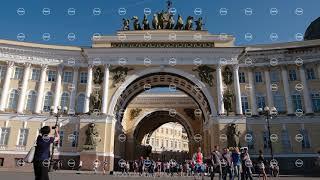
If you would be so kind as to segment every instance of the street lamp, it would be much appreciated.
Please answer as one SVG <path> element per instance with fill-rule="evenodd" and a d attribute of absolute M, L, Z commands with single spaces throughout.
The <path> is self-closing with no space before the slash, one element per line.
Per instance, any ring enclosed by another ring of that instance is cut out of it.
<path fill-rule="evenodd" d="M 277 115 L 277 111 L 275 107 L 268 108 L 270 107 L 267 106 L 265 107 L 263 108 L 265 109 L 259 108 L 258 107 L 258 111 L 260 115 L 264 115 L 266 119 L 268 132 L 268 138 L 270 150 L 271 156 L 271 160 L 274 159 L 272 144 L 271 138 L 270 123 L 270 119 L 271 119 Z"/>
<path fill-rule="evenodd" d="M 51 115 L 55 117 L 56 117 L 55 127 L 54 125 L 52 128 L 52 129 L 56 129 L 56 128 L 58 125 L 59 117 L 64 114 L 67 114 L 68 108 L 66 107 L 57 106 L 56 109 L 57 107 L 57 112 L 54 112 L 55 108 L 54 106 L 51 106 L 50 111 L 50 115 Z M 53 165 L 53 158 L 55 145 L 55 141 L 52 146 L 51 153 L 50 162 L 49 171 L 52 171 Z M 54 135 L 54 140 L 57 136 L 57 133 L 55 130 Z"/>

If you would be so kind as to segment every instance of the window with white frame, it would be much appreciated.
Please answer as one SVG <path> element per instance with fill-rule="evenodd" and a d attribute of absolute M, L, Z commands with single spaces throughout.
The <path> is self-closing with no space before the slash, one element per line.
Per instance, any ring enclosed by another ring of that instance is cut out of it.
<path fill-rule="evenodd" d="M 312 93 L 311 96 L 313 107 L 314 112 L 319 112 L 320 110 L 320 93 Z"/>
<path fill-rule="evenodd" d="M 245 73 L 243 72 L 239 72 L 239 83 L 245 83 L 246 82 L 245 77 Z"/>
<path fill-rule="evenodd" d="M 0 127 L 0 145 L 8 145 L 8 143 L 10 132 L 10 128 L 6 127 L 2 127 L 1 129 Z"/>
<path fill-rule="evenodd" d="M 274 106 L 277 110 L 279 112 L 285 112 L 286 110 L 285 101 L 284 96 L 280 95 L 282 94 L 274 93 L 273 96 L 274 102 Z"/>
<path fill-rule="evenodd" d="M 59 147 L 62 147 L 63 146 L 64 132 L 63 130 L 59 130 L 59 135 L 60 137 L 59 142 L 58 146 L 59 144 Z"/>
<path fill-rule="evenodd" d="M 77 147 L 78 145 L 78 143 L 79 131 L 73 131 L 73 135 L 74 139 L 72 139 L 72 147 Z"/>
<path fill-rule="evenodd" d="M 10 93 L 9 96 L 8 109 L 11 109 L 12 110 L 17 108 L 18 98 L 19 97 L 18 90 L 13 89 Z"/>
<path fill-rule="evenodd" d="M 267 130 L 264 130 L 263 133 L 263 143 L 264 151 L 269 151 L 270 145 L 271 143 L 269 138 L 269 134 Z"/>
<path fill-rule="evenodd" d="M 29 129 L 25 128 L 20 128 L 19 134 L 18 145 L 19 146 L 25 146 L 27 145 L 27 141 L 29 133 Z"/>
<path fill-rule="evenodd" d="M 50 112 L 50 109 L 53 102 L 53 96 L 51 92 L 47 92 L 45 95 L 44 99 L 44 103 L 43 110 L 45 112 Z"/>
<path fill-rule="evenodd" d="M 301 109 L 302 109 L 302 102 L 301 95 L 299 94 L 293 94 L 292 96 L 292 100 L 294 108 L 294 110 Z"/>
<path fill-rule="evenodd" d="M 87 79 L 88 73 L 86 72 L 81 72 L 80 75 L 80 83 L 83 84 L 87 83 Z"/>
<path fill-rule="evenodd" d="M 308 131 L 305 129 L 300 129 L 300 132 L 303 137 L 302 142 L 301 140 L 302 148 L 303 149 L 307 149 L 311 148 L 311 147 Z"/>
<path fill-rule="evenodd" d="M 80 94 L 78 97 L 77 101 L 76 112 L 79 113 L 83 113 L 84 111 L 85 96 L 84 94 Z"/>
<path fill-rule="evenodd" d="M 61 97 L 61 104 L 60 102 L 61 107 L 69 107 L 69 94 L 66 92 L 64 92 Z"/>
<path fill-rule="evenodd" d="M 275 70 L 271 70 L 273 71 L 270 71 L 270 78 L 271 82 L 279 82 L 279 78 L 280 80 L 279 75 L 279 71 Z"/>
<path fill-rule="evenodd" d="M 257 101 L 257 107 L 260 108 L 264 108 L 266 104 L 265 101 L 265 97 L 263 96 L 258 96 L 256 97 Z"/>
<path fill-rule="evenodd" d="M 56 78 L 56 71 L 50 70 L 48 72 L 48 77 L 47 81 L 51 82 L 55 82 Z"/>
<path fill-rule="evenodd" d="M 255 82 L 259 83 L 262 82 L 262 72 L 255 72 Z"/>
<path fill-rule="evenodd" d="M 292 81 L 296 81 L 297 80 L 297 76 L 296 71 L 295 69 L 290 69 L 289 72 L 289 80 Z"/>
<path fill-rule="evenodd" d="M 6 74 L 6 67 L 4 66 L 0 66 L 0 79 L 4 79 L 4 78 Z"/>
<path fill-rule="evenodd" d="M 249 108 L 249 105 L 247 96 L 242 96 L 241 98 L 242 110 L 244 114 Z"/>
<path fill-rule="evenodd" d="M 73 77 L 73 73 L 71 72 L 65 71 L 63 74 L 63 82 L 68 83 L 72 83 Z"/>
<path fill-rule="evenodd" d="M 22 79 L 23 75 L 23 70 L 24 72 L 23 68 L 19 67 L 16 67 L 13 75 L 13 79 L 17 79 L 18 80 Z"/>
<path fill-rule="evenodd" d="M 282 148 L 284 152 L 291 152 L 291 142 L 288 131 L 287 129 L 282 129 L 281 134 L 281 138 Z"/>
<path fill-rule="evenodd" d="M 37 95 L 36 97 L 36 92 L 34 91 L 30 91 L 28 94 L 27 99 L 26 110 L 32 112 L 34 111 L 36 99 Z"/>
<path fill-rule="evenodd" d="M 315 73 L 313 68 L 307 68 L 306 71 L 307 75 L 307 79 L 310 80 L 317 79 L 315 77 Z"/>
<path fill-rule="evenodd" d="M 32 71 L 31 80 L 38 81 L 40 80 L 40 69 L 32 69 Z"/>

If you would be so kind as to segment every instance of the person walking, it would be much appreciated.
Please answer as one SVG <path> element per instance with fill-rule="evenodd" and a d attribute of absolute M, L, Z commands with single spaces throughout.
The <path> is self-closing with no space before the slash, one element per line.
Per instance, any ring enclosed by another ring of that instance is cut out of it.
<path fill-rule="evenodd" d="M 246 180 L 249 178 L 251 180 L 253 180 L 251 168 L 252 163 L 250 162 L 252 162 L 249 155 L 248 150 L 247 148 L 244 148 L 243 151 L 240 156 L 241 160 L 241 169 L 242 167 L 241 180 L 247 179 Z"/>
<path fill-rule="evenodd" d="M 50 126 L 45 126 L 40 129 L 40 135 L 37 137 L 36 144 L 35 152 L 33 162 L 33 166 L 34 170 L 35 180 L 49 180 L 49 176 L 48 175 L 50 160 L 49 161 L 50 155 L 50 145 L 55 142 L 58 142 L 60 138 L 58 131 L 58 126 L 54 128 L 56 136 L 57 137 L 52 137 L 49 135 L 51 130 Z"/>
<path fill-rule="evenodd" d="M 262 174 L 262 178 L 263 180 L 267 180 L 267 176 L 265 170 L 265 161 L 262 150 L 259 150 L 258 164 L 259 172 L 259 177 L 260 179 L 260 174 Z"/>
<path fill-rule="evenodd" d="M 238 177 L 238 180 L 242 179 L 241 178 L 240 173 L 241 169 L 241 165 L 240 152 L 238 147 L 234 148 L 234 149 L 231 155 L 232 156 L 233 166 L 233 178 Z"/>
<path fill-rule="evenodd" d="M 222 168 L 222 176 L 223 180 L 226 180 L 227 176 L 228 173 L 229 175 L 230 180 L 234 179 L 233 178 L 232 171 L 233 164 L 232 160 L 231 153 L 230 153 L 228 148 L 225 148 L 223 149 L 222 160 L 225 162 L 223 167 Z"/>
<path fill-rule="evenodd" d="M 215 146 L 214 149 L 211 154 L 211 161 L 212 165 L 210 169 L 210 176 L 211 180 L 213 180 L 216 172 L 217 173 L 219 174 L 219 180 L 221 180 L 222 175 L 221 164 L 221 158 L 222 158 L 221 154 L 218 149 L 220 148 L 217 146 Z"/>
<path fill-rule="evenodd" d="M 202 180 L 204 180 L 204 172 L 203 159 L 203 155 L 201 151 L 201 147 L 198 147 L 198 151 L 193 155 L 193 160 L 195 164 L 195 171 L 198 175 L 200 174 Z"/>

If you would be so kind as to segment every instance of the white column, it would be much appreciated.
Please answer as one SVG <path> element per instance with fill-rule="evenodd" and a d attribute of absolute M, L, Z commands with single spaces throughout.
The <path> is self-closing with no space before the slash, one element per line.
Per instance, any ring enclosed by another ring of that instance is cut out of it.
<path fill-rule="evenodd" d="M 239 114 L 243 114 L 242 110 L 241 95 L 240 89 L 239 76 L 239 72 L 238 74 L 239 69 L 239 65 L 238 64 L 233 66 L 234 82 L 235 93 L 236 103 L 236 114 L 241 115 Z"/>
<path fill-rule="evenodd" d="M 102 110 L 101 112 L 104 114 L 107 114 L 108 105 L 108 101 L 109 87 L 109 65 L 105 65 L 104 79 L 103 86 L 103 95 Z"/>
<path fill-rule="evenodd" d="M 267 96 L 267 105 L 270 107 L 274 107 L 273 97 L 271 89 L 271 85 L 270 76 L 269 69 L 267 69 L 264 71 L 265 77 L 266 90 Z"/>
<path fill-rule="evenodd" d="M 17 108 L 17 113 L 23 113 L 25 105 L 26 94 L 28 82 L 30 75 L 31 65 L 30 63 L 26 63 L 25 66 L 24 71 L 24 75 L 22 81 L 21 89 L 20 90 L 18 103 Z"/>
<path fill-rule="evenodd" d="M 38 88 L 36 104 L 35 109 L 35 113 L 39 114 L 40 113 L 41 113 L 43 102 L 44 95 L 44 91 L 46 79 L 47 75 L 46 77 L 47 66 L 48 67 L 47 65 L 42 65 L 41 67 L 41 71 L 39 84 Z"/>
<path fill-rule="evenodd" d="M 1 96 L 0 111 L 5 111 L 5 110 L 7 103 L 8 94 L 11 78 L 14 66 L 14 62 L 6 62 L 8 63 L 6 71 L 6 74 L 3 85 Z"/>
<path fill-rule="evenodd" d="M 93 69 L 92 65 L 89 65 L 88 68 L 87 82 L 86 91 L 85 99 L 84 108 L 84 113 L 85 113 L 89 112 L 90 98 L 90 97 L 92 90 L 92 83 Z"/>
<path fill-rule="evenodd" d="M 303 66 L 300 66 L 299 69 L 300 75 L 300 79 L 303 86 L 303 96 L 305 108 L 306 113 L 308 114 L 312 114 L 313 112 L 311 101 L 309 90 L 306 78 L 305 71 Z"/>
<path fill-rule="evenodd" d="M 281 69 L 282 79 L 284 90 L 286 104 L 287 114 L 292 114 L 294 113 L 293 110 L 292 97 L 291 96 L 289 84 L 288 79 L 288 74 L 287 69 L 286 67 L 282 67 Z"/>
<path fill-rule="evenodd" d="M 218 114 L 220 115 L 225 113 L 223 97 L 223 89 L 222 72 L 222 67 L 219 63 L 219 65 L 217 65 L 216 73 L 217 81 L 217 87 L 218 103 Z"/>
<path fill-rule="evenodd" d="M 58 69 L 56 79 L 55 93 L 54 100 L 54 112 L 57 113 L 57 108 L 60 104 L 61 94 L 62 78 L 63 71 L 63 67 L 64 66 L 60 65 L 56 68 Z"/>
<path fill-rule="evenodd" d="M 252 68 L 248 68 L 248 74 L 249 88 L 248 86 L 250 94 L 251 105 L 251 109 L 252 115 L 258 115 L 257 109 L 256 96 L 255 86 L 254 81 L 253 72 Z"/>
<path fill-rule="evenodd" d="M 70 90 L 71 92 L 69 106 L 69 114 L 74 114 L 75 112 L 75 107 L 76 97 L 77 91 L 78 75 L 79 67 L 74 67 L 73 75 L 73 79 L 72 84 Z"/>

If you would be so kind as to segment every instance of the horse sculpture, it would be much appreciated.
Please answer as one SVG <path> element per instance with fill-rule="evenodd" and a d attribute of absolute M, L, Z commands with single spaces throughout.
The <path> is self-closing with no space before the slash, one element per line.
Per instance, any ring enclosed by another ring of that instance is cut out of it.
<path fill-rule="evenodd" d="M 184 29 L 187 30 L 192 30 L 193 24 L 193 17 L 192 16 L 188 16 L 186 24 Z"/>
<path fill-rule="evenodd" d="M 145 30 L 149 30 L 150 28 L 148 20 L 146 15 L 144 15 L 143 24 L 143 29 Z"/>
<path fill-rule="evenodd" d="M 184 22 L 181 16 L 179 14 L 178 17 L 177 23 L 175 27 L 175 29 L 180 30 L 182 30 L 184 25 Z"/>
<path fill-rule="evenodd" d="M 173 16 L 174 15 L 170 15 L 166 26 L 166 29 L 173 29 L 174 28 L 174 24 L 175 22 Z"/>
<path fill-rule="evenodd" d="M 153 29 L 159 29 L 159 25 L 158 14 L 154 14 L 152 22 L 152 25 Z"/>
<path fill-rule="evenodd" d="M 138 17 L 137 16 L 133 16 L 132 20 L 135 20 L 133 22 L 133 26 L 134 30 L 141 30 L 141 28 Z"/>
<path fill-rule="evenodd" d="M 160 29 L 164 29 L 164 23 L 165 19 L 163 11 L 159 13 L 158 14 L 159 28 Z"/>
<path fill-rule="evenodd" d="M 200 18 L 196 21 L 195 20 L 196 26 L 196 30 L 200 30 L 199 31 L 203 30 L 203 24 L 202 17 L 198 17 Z"/>
<path fill-rule="evenodd" d="M 129 25 L 130 21 L 131 20 L 123 18 L 123 25 L 122 30 L 127 31 L 125 30 L 130 30 L 130 29 Z"/>

